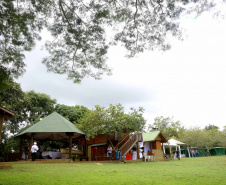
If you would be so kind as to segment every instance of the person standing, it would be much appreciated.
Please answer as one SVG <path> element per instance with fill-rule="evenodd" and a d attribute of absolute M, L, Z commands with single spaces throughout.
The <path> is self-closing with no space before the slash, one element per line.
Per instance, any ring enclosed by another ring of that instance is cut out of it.
<path fill-rule="evenodd" d="M 176 154 L 179 161 L 180 159 L 180 151 L 178 150 L 177 149 Z"/>
<path fill-rule="evenodd" d="M 27 161 L 28 157 L 29 157 L 30 147 L 29 143 L 26 143 L 25 147 L 24 148 L 25 157 L 25 161 Z"/>
<path fill-rule="evenodd" d="M 199 156 L 197 148 L 195 152 L 196 152 L 196 157 L 200 157 Z"/>
<path fill-rule="evenodd" d="M 35 141 L 31 149 L 32 155 L 32 161 L 35 161 L 36 155 L 37 152 L 39 148 L 38 147 L 36 142 Z"/>
<path fill-rule="evenodd" d="M 192 153 L 192 156 L 195 157 L 195 152 L 192 148 L 192 152 L 191 150 Z"/>
<path fill-rule="evenodd" d="M 93 147 L 93 160 L 95 160 L 96 162 L 97 158 L 97 147 Z"/>
<path fill-rule="evenodd" d="M 110 158 L 111 161 L 112 159 L 112 147 L 109 145 L 107 149 L 108 154 Z"/>

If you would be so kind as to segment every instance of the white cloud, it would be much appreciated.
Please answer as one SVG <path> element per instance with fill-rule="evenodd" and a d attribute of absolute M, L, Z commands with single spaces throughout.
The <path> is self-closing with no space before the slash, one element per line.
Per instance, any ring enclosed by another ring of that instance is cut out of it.
<path fill-rule="evenodd" d="M 226 66 L 226 54 L 225 50 L 226 46 L 226 21 L 222 20 L 219 22 L 211 18 L 208 14 L 205 14 L 197 20 L 186 18 L 182 21 L 182 26 L 186 28 L 187 37 L 183 42 L 172 40 L 172 49 L 166 53 L 152 52 L 146 52 L 132 59 L 125 58 L 125 50 L 120 47 L 114 47 L 110 49 L 108 63 L 113 69 L 113 76 L 105 76 L 100 82 L 89 78 L 84 80 L 81 85 L 72 83 L 71 81 L 67 80 L 65 75 L 58 75 L 46 72 L 46 68 L 41 63 L 41 59 L 48 53 L 39 50 L 41 44 L 38 44 L 36 49 L 26 55 L 27 71 L 25 75 L 17 81 L 21 83 L 21 85 L 24 91 L 34 90 L 38 92 L 49 94 L 52 98 L 56 98 L 58 103 L 70 105 L 80 104 L 91 108 L 96 104 L 106 106 L 110 104 L 122 103 L 127 110 L 131 107 L 137 107 L 141 106 L 145 108 L 145 117 L 150 125 L 153 121 L 154 117 L 159 116 L 174 116 L 175 120 L 180 120 L 186 127 L 193 126 L 204 126 L 208 124 L 214 124 L 222 128 L 226 123 L 226 119 L 224 115 L 226 108 L 226 76 L 225 72 Z"/>

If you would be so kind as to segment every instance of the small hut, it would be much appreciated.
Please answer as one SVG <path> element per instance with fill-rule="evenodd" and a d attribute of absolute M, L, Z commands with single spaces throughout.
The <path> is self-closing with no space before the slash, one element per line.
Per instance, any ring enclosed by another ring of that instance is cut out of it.
<path fill-rule="evenodd" d="M 164 160 L 164 154 L 162 150 L 162 144 L 167 142 L 167 140 L 163 134 L 158 130 L 156 130 L 146 133 L 141 134 L 143 135 L 144 149 L 144 154 L 147 155 L 153 155 L 155 152 L 155 159 L 158 161 Z"/>

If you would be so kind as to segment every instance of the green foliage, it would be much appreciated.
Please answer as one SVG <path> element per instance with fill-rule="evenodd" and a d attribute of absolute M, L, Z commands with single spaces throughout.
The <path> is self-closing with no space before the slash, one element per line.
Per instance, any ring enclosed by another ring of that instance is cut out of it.
<path fill-rule="evenodd" d="M 204 129 L 207 130 L 211 130 L 215 129 L 218 130 L 220 128 L 217 126 L 209 124 L 207 127 L 206 125 Z"/>
<path fill-rule="evenodd" d="M 216 129 L 204 130 L 206 129 L 201 129 L 197 127 L 193 128 L 191 128 L 184 131 L 183 134 L 180 135 L 179 139 L 187 144 L 188 144 L 193 147 L 205 148 L 209 151 L 210 147 L 226 147 L 225 138 L 226 140 L 226 135 L 222 132 Z"/>
<path fill-rule="evenodd" d="M 82 1 L 59 0 L 55 1 L 49 0 L 34 0 L 30 1 L 14 0 L 2 0 L 0 3 L 0 49 L 0 56 L 1 66 L 6 67 L 6 71 L 13 77 L 17 77 L 23 74 L 25 70 L 24 53 L 31 50 L 35 44 L 35 40 L 40 39 L 40 32 L 45 27 L 50 32 L 53 37 L 52 41 L 47 41 L 45 46 L 50 55 L 44 58 L 42 62 L 47 66 L 48 71 L 60 74 L 65 74 L 76 83 L 80 82 L 84 78 L 88 76 L 98 79 L 104 74 L 111 74 L 111 69 L 106 65 L 107 57 L 107 53 L 109 46 L 116 44 L 121 44 L 127 49 L 129 58 L 148 49 L 152 50 L 157 49 L 165 51 L 170 48 L 167 37 L 172 36 L 181 39 L 182 35 L 179 25 L 179 18 L 182 13 L 195 13 L 199 15 L 204 11 L 208 10 L 216 5 L 215 1 L 209 1 L 185 0 L 173 1 L 165 0 L 151 1 L 111 0 L 113 1 L 101 0 L 96 1 L 92 0 Z M 113 36 L 112 38 L 108 38 L 106 30 L 110 30 Z"/>
<path fill-rule="evenodd" d="M 4 122 L 4 125 L 6 125 L 8 131 L 12 132 L 10 133 L 15 133 L 19 131 L 19 126 L 24 126 L 38 122 L 40 119 L 48 115 L 54 111 L 54 105 L 56 104 L 56 100 L 55 99 L 51 99 L 48 95 L 41 93 L 36 93 L 33 91 L 28 92 L 24 93 L 21 89 L 20 84 L 19 84 L 15 82 L 10 78 L 8 82 L 9 89 L 5 90 L 0 90 L 0 105 L 5 107 L 16 112 L 16 114 L 12 117 L 8 119 Z"/>
<path fill-rule="evenodd" d="M 7 83 L 8 87 L 6 90 L 0 90 L 0 105 L 16 112 L 16 114 L 12 117 L 8 119 L 4 122 L 4 125 L 7 125 L 7 129 L 11 132 L 13 133 L 17 132 L 19 127 L 19 123 L 21 123 L 26 119 L 26 115 L 24 107 L 25 107 L 25 94 L 22 90 L 19 84 L 15 82 L 10 78 L 9 78 Z"/>
<path fill-rule="evenodd" d="M 41 17 L 40 13 L 34 5 L 39 1 L 27 1 L 5 0 L 0 1 L 0 11 L 1 9 L 0 18 L 0 38 L 1 36 L 0 43 L 0 60 L 1 62 L 0 67 L 7 67 L 6 71 L 10 74 L 11 77 L 17 77 L 22 75 L 25 71 L 24 54 L 25 51 L 30 51 L 34 47 L 35 43 L 35 39 L 40 39 L 39 32 L 40 32 L 45 21 Z M 39 16 L 36 14 L 39 13 Z"/>
<path fill-rule="evenodd" d="M 70 106 L 58 104 L 55 107 L 55 111 L 67 119 L 71 122 L 74 123 L 78 123 L 81 118 L 84 117 L 85 114 L 88 110 L 89 112 L 89 109 L 83 106 L 78 105 L 72 106 Z"/>
<path fill-rule="evenodd" d="M 124 107 L 120 104 L 114 105 L 111 104 L 107 110 L 105 107 L 97 106 L 95 106 L 95 109 L 88 112 L 85 115 L 80 121 L 78 127 L 86 134 L 86 138 L 89 139 L 90 137 L 94 138 L 95 136 L 99 134 L 103 134 L 107 136 L 116 132 L 121 133 L 125 131 L 128 133 L 135 132 L 142 132 L 146 122 L 144 118 L 143 117 L 143 113 L 144 109 L 140 108 L 137 110 L 133 108 L 131 108 L 131 113 L 130 111 L 127 115 L 124 111 Z"/>
<path fill-rule="evenodd" d="M 2 157 L 2 160 L 5 161 L 7 157 L 7 153 L 12 153 L 12 151 L 17 152 L 19 151 L 19 147 L 20 145 L 19 140 L 9 136 L 7 133 L 8 130 L 7 125 L 3 125 L 2 133 L 0 143 L 0 157 Z"/>
<path fill-rule="evenodd" d="M 9 77 L 9 74 L 7 74 L 7 69 L 1 66 L 0 67 L 0 91 L 6 90 L 11 86 L 8 84 L 10 79 Z"/>
<path fill-rule="evenodd" d="M 33 91 L 28 91 L 30 92 L 26 92 L 25 97 L 26 95 L 26 107 L 25 107 L 27 115 L 27 119 L 29 123 L 33 123 L 39 121 L 40 119 L 45 117 L 52 113 L 54 111 L 54 107 L 56 103 L 56 99 L 51 99 L 51 97 L 50 96 L 43 93 L 37 93 Z"/>
<path fill-rule="evenodd" d="M 170 139 L 172 137 L 178 138 L 178 134 L 184 130 L 184 127 L 182 127 L 180 121 L 174 121 L 172 116 L 172 118 L 169 117 L 165 118 L 162 116 L 159 117 L 156 117 L 153 124 L 149 125 L 148 129 L 151 130 L 155 128 L 158 128 L 164 136 L 168 139 Z"/>

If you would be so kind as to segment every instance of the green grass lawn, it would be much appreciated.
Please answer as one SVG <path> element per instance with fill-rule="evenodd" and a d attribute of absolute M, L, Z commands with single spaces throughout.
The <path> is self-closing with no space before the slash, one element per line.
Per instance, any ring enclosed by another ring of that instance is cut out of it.
<path fill-rule="evenodd" d="M 104 184 L 104 185 L 109 184 L 137 184 L 135 185 L 154 184 L 189 184 L 193 185 L 195 184 L 226 185 L 226 156 L 219 157 L 210 157 L 188 158 L 184 158 L 180 160 L 176 160 L 160 162 L 149 162 L 125 163 L 104 163 L 100 164 L 92 163 L 54 163 L 49 164 L 43 163 L 13 164 L 11 169 L 0 170 L 0 184 L 5 185 L 9 184 L 16 185 L 38 184 L 42 185 L 47 184 L 49 185 L 54 184 Z"/>

